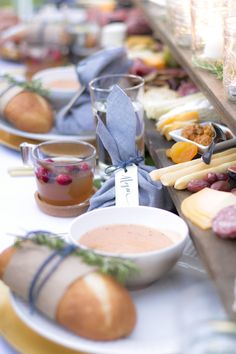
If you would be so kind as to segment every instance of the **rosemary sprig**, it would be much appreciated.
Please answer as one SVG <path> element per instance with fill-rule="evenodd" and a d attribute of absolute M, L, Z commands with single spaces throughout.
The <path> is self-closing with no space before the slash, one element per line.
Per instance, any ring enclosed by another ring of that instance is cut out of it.
<path fill-rule="evenodd" d="M 16 85 L 22 87 L 24 90 L 36 93 L 42 96 L 48 96 L 49 92 L 49 91 L 44 88 L 43 89 L 42 82 L 38 79 L 28 81 L 24 80 L 19 80 L 13 77 L 9 74 L 3 74 L 5 75 L 1 75 L 0 78 L 6 80 L 9 84 L 14 85 Z"/>
<path fill-rule="evenodd" d="M 223 80 L 223 66 L 222 62 L 217 62 L 217 61 L 213 63 L 213 62 L 211 63 L 207 61 L 195 58 L 193 58 L 192 61 L 195 66 L 201 69 L 206 70 L 210 72 L 215 75 L 216 75 L 217 79 L 222 80 Z"/>
<path fill-rule="evenodd" d="M 117 257 L 106 257 L 99 255 L 95 252 L 90 250 L 85 250 L 78 247 L 72 254 L 81 258 L 83 262 L 87 264 L 92 266 L 96 266 L 100 272 L 111 275 L 115 278 L 121 283 L 125 283 L 128 277 L 132 276 L 138 272 L 137 268 L 133 262 Z M 26 234 L 26 236 L 18 236 L 14 244 L 15 247 L 21 247 L 22 242 L 28 239 L 29 240 L 39 245 L 43 245 L 55 250 L 62 250 L 68 245 L 62 238 L 55 234 L 49 232 L 43 231 L 33 231 Z"/>

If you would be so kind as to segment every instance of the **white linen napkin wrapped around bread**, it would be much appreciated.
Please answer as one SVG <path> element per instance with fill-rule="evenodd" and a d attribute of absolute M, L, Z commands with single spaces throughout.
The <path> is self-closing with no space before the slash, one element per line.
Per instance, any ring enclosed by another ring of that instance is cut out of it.
<path fill-rule="evenodd" d="M 32 283 L 36 294 L 33 303 L 33 307 L 62 326 L 80 336 L 94 340 L 114 340 L 129 335 L 132 331 L 136 322 L 136 313 L 134 304 L 127 290 L 112 277 L 99 271 L 98 267 L 85 264 L 84 260 L 72 253 L 63 258 L 61 252 L 57 253 L 57 249 L 52 249 L 47 245 L 38 244 L 31 241 L 27 240 L 6 249 L 0 256 L 0 277 L 4 282 L 17 295 L 26 301 L 32 306 L 31 298 L 32 293 Z M 42 267 L 43 263 L 47 266 Z M 66 249 L 62 248 L 62 252 Z"/>

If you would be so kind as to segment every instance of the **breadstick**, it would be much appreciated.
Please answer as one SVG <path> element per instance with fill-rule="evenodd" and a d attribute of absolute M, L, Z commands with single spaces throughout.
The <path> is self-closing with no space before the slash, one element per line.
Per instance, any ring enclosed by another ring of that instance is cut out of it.
<path fill-rule="evenodd" d="M 206 169 L 189 174 L 178 179 L 176 181 L 174 185 L 174 188 L 180 190 L 185 189 L 190 181 L 194 179 L 199 179 L 203 178 L 207 174 L 211 172 L 216 172 L 223 173 L 227 171 L 228 167 L 233 166 L 231 165 L 236 164 L 236 159 L 234 159 L 234 160 L 230 162 L 224 163 L 220 165 Z"/>
<path fill-rule="evenodd" d="M 202 162 L 201 158 L 199 158 L 194 160 L 185 162 L 178 164 L 171 165 L 166 167 L 154 170 L 150 172 L 150 176 L 154 182 L 155 181 L 160 180 L 161 176 L 167 173 L 175 172 L 181 170 L 186 167 L 194 166 L 199 164 L 199 162 Z M 236 146 L 235 148 L 229 149 L 227 150 L 213 155 L 212 160 L 213 160 L 220 157 L 226 156 L 231 154 L 236 153 Z"/>
<path fill-rule="evenodd" d="M 18 167 L 12 167 L 8 168 L 8 172 L 10 176 L 14 177 L 23 176 L 33 176 L 34 174 L 33 167 L 25 166 L 20 166 Z"/>
<path fill-rule="evenodd" d="M 180 178 L 199 171 L 205 171 L 209 169 L 210 168 L 216 167 L 222 164 L 229 162 L 233 163 L 233 162 L 236 158 L 236 157 L 235 153 L 229 155 L 213 159 L 211 163 L 212 164 L 207 165 L 203 162 L 201 161 L 197 164 L 193 166 L 187 167 L 175 172 L 169 173 L 164 174 L 160 179 L 163 185 L 168 186 L 173 186 L 178 179 Z M 207 174 L 207 172 L 204 173 Z"/>

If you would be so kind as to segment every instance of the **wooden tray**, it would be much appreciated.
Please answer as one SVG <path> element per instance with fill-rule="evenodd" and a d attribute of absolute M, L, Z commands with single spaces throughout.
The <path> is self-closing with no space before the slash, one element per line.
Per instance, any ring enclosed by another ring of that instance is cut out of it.
<path fill-rule="evenodd" d="M 40 198 L 40 196 L 36 190 L 35 195 L 34 193 L 35 200 L 40 210 L 44 213 L 51 216 L 58 217 L 75 217 L 80 215 L 84 213 L 88 210 L 90 204 L 90 200 L 89 199 L 79 204 L 66 206 L 58 206 L 50 204 L 47 203 Z M 96 193 L 97 189 L 93 186 L 92 195 Z"/>
<path fill-rule="evenodd" d="M 228 315 L 231 320 L 236 320 L 236 314 L 232 308 L 234 300 L 234 284 L 236 276 L 236 240 L 224 240 L 219 238 L 211 231 L 204 231 L 192 224 L 189 220 L 185 219 L 190 229 L 190 235 L 199 254 L 210 277 L 213 281 Z M 164 167 L 171 164 L 170 160 L 166 156 L 165 152 L 174 142 L 168 142 L 156 131 L 154 121 L 146 120 L 146 124 L 145 143 L 157 167 Z M 170 194 L 180 216 L 184 218 L 180 208 L 183 200 L 191 194 L 187 191 L 178 191 L 173 188 L 167 188 Z"/>

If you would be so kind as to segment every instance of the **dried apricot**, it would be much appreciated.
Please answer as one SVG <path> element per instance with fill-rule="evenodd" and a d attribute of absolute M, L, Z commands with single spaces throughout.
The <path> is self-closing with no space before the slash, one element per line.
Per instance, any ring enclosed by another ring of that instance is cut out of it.
<path fill-rule="evenodd" d="M 192 160 L 197 154 L 198 152 L 198 148 L 195 144 L 188 142 L 177 142 L 170 148 L 168 153 L 168 157 L 170 157 L 174 163 L 180 163 Z"/>
<path fill-rule="evenodd" d="M 166 156 L 171 158 L 171 149 L 167 149 L 166 152 Z"/>

